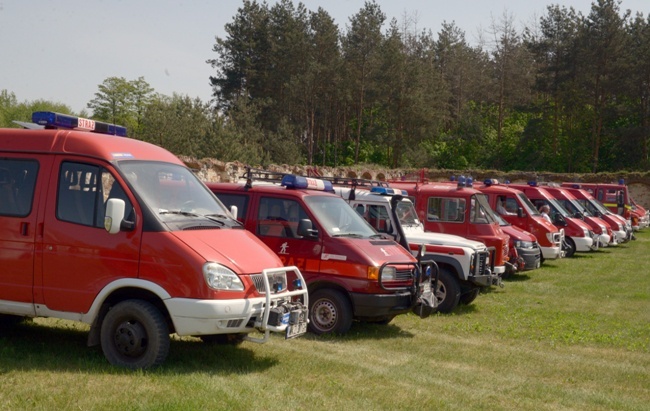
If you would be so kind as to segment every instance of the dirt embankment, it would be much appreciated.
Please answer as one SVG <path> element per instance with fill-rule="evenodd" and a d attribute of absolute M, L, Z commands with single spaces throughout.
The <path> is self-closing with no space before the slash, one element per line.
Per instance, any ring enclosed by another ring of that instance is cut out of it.
<path fill-rule="evenodd" d="M 645 208 L 650 208 L 650 172 L 641 173 L 635 172 L 585 174 L 567 173 L 505 172 L 490 170 L 441 170 L 385 169 L 375 165 L 363 165 L 347 167 L 325 167 L 278 165 L 271 165 L 265 168 L 270 171 L 315 176 L 360 178 L 385 181 L 409 175 L 422 175 L 432 181 L 448 181 L 451 176 L 472 176 L 476 182 L 489 178 L 495 178 L 501 181 L 524 182 L 533 180 L 549 182 L 590 182 L 611 183 L 623 178 L 628 185 L 633 198 Z M 198 160 L 186 157 L 182 159 L 188 166 L 193 169 L 202 180 L 212 182 L 235 182 L 245 174 L 247 165 L 237 162 L 226 163 L 213 159 L 206 159 Z"/>

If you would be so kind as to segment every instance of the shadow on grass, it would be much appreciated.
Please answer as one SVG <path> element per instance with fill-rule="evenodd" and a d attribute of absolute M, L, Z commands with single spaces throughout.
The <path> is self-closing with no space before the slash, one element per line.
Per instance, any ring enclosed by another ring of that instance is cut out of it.
<path fill-rule="evenodd" d="M 161 366 L 145 371 L 135 371 L 112 366 L 107 362 L 100 347 L 86 347 L 88 331 L 24 322 L 9 328 L 3 328 L 0 332 L 0 374 L 12 370 L 42 370 L 56 372 L 91 372 L 125 374 L 140 372 L 160 374 L 170 374 L 204 372 L 223 375 L 259 372 L 275 366 L 279 362 L 278 358 L 257 356 L 253 350 L 247 349 L 246 345 L 255 343 L 245 342 L 239 346 L 206 344 L 197 339 L 172 337 L 169 356 Z"/>

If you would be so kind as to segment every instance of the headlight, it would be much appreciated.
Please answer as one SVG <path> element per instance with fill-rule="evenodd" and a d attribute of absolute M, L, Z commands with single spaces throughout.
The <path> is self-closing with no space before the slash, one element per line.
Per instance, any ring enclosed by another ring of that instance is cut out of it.
<path fill-rule="evenodd" d="M 603 225 L 599 225 L 600 228 L 602 233 L 605 234 L 607 233 L 607 227 L 606 227 Z"/>
<path fill-rule="evenodd" d="M 585 229 L 583 229 L 583 236 L 588 237 L 593 237 L 592 233 L 591 235 L 591 230 Z"/>
<path fill-rule="evenodd" d="M 382 276 L 382 281 L 392 281 L 396 280 L 396 271 L 395 267 L 389 266 L 385 266 L 381 274 Z"/>
<path fill-rule="evenodd" d="M 533 242 L 516 240 L 518 241 L 515 241 L 515 247 L 517 248 L 528 249 L 533 248 Z"/>
<path fill-rule="evenodd" d="M 228 268 L 220 264 L 212 262 L 208 262 L 203 265 L 203 272 L 206 282 L 210 288 L 217 290 L 225 290 L 240 291 L 244 290 L 244 285 L 238 275 Z"/>

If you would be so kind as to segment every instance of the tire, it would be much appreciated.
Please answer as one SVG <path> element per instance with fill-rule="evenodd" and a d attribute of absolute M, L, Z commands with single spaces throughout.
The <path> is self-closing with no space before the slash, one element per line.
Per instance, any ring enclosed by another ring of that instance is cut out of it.
<path fill-rule="evenodd" d="M 206 335 L 202 335 L 198 337 L 205 343 L 209 344 L 238 346 L 243 342 L 246 335 L 247 334 L 240 333 L 236 334 L 224 334 Z"/>
<path fill-rule="evenodd" d="M 569 237 L 567 235 L 564 240 L 562 247 L 563 251 L 565 251 L 565 257 L 571 257 L 575 254 L 576 250 L 576 246 L 574 241 Z"/>
<path fill-rule="evenodd" d="M 435 294 L 438 302 L 437 311 L 443 313 L 449 313 L 453 311 L 459 303 L 460 299 L 460 286 L 459 282 L 454 275 L 451 274 L 448 269 L 440 268 L 439 278 L 436 287 Z"/>
<path fill-rule="evenodd" d="M 480 290 L 477 286 L 477 288 L 474 288 L 467 292 L 461 295 L 460 298 L 459 302 L 464 305 L 468 305 L 470 304 L 476 299 L 480 292 Z"/>
<path fill-rule="evenodd" d="M 310 298 L 310 308 L 309 313 L 310 321 L 308 326 L 309 331 L 317 335 L 333 333 L 340 334 L 344 334 L 350 329 L 353 318 L 353 313 L 351 304 L 345 295 L 336 290 L 327 289 L 323 289 L 315 292 Z"/>
<path fill-rule="evenodd" d="M 21 316 L 12 315 L 4 314 L 0 314 L 0 330 L 13 328 L 25 320 L 25 317 Z"/>
<path fill-rule="evenodd" d="M 104 354 L 111 365 L 135 369 L 141 369 L 153 367 L 161 364 L 166 358 L 169 352 L 170 343 L 169 330 L 165 319 L 160 311 L 151 303 L 141 300 L 125 300 L 112 307 L 107 313 L 101 324 L 101 346 Z"/>

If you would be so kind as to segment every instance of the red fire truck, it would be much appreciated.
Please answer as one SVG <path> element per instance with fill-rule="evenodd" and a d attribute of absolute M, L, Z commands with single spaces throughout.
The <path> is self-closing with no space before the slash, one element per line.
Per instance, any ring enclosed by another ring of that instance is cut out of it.
<path fill-rule="evenodd" d="M 596 234 L 595 240 L 598 247 L 607 247 L 610 243 L 613 237 L 613 233 L 609 224 L 598 217 L 593 215 L 580 204 L 577 199 L 566 189 L 561 187 L 557 184 L 553 183 L 545 183 L 544 187 L 548 192 L 556 198 L 573 217 L 581 219 L 590 226 L 592 231 Z"/>
<path fill-rule="evenodd" d="M 647 210 L 642 207 L 637 207 L 631 197 L 627 186 L 623 180 L 620 180 L 618 184 L 612 183 L 580 183 L 582 189 L 586 190 L 607 207 L 612 212 L 622 216 L 629 221 L 634 231 L 636 231 L 648 226 L 649 219 Z M 562 186 L 570 186 L 576 183 L 563 182 Z"/>
<path fill-rule="evenodd" d="M 589 226 L 581 220 L 573 217 L 568 212 L 545 188 L 538 186 L 536 182 L 530 182 L 527 184 L 509 184 L 508 186 L 521 190 L 531 201 L 538 210 L 543 205 L 549 206 L 550 210 L 550 218 L 556 226 L 564 229 L 563 251 L 567 257 L 572 257 L 576 251 L 581 252 L 585 252 L 593 250 L 596 246 L 594 241 L 595 235 Z"/>
<path fill-rule="evenodd" d="M 501 275 L 505 272 L 505 266 L 509 256 L 509 237 L 502 231 L 488 202 L 484 195 L 472 187 L 473 183 L 470 178 L 460 177 L 457 183 L 437 182 L 431 182 L 421 176 L 411 180 L 393 180 L 389 182 L 390 187 L 405 190 L 414 203 L 420 220 L 424 223 L 425 230 L 430 231 L 458 235 L 476 241 L 482 242 L 494 251 L 493 261 L 495 273 Z"/>
<path fill-rule="evenodd" d="M 545 220 L 523 192 L 510 186 L 501 184 L 497 179 L 486 179 L 483 184 L 476 186 L 476 189 L 487 195 L 490 206 L 508 222 L 522 229 L 529 231 L 536 237 L 542 252 L 542 259 L 556 259 L 562 257 L 562 243 L 564 234 L 564 230 Z"/>
<path fill-rule="evenodd" d="M 331 182 L 301 176 L 250 169 L 245 178 L 247 182 L 231 183 L 208 183 L 208 187 L 228 206 L 246 228 L 273 250 L 286 265 L 299 267 L 307 283 L 310 295 L 310 331 L 316 334 L 347 332 L 354 320 L 387 324 L 397 315 L 415 311 L 423 318 L 432 312 L 436 304 L 429 279 L 425 278 L 414 255 L 394 241 L 382 237 L 341 198 L 333 193 Z"/>
<path fill-rule="evenodd" d="M 87 345 L 100 345 L 110 364 L 133 368 L 146 368 L 160 364 L 168 355 L 171 334 L 198 336 L 207 341 L 237 343 L 243 340 L 265 342 L 271 332 L 280 332 L 291 338 L 305 332 L 307 320 L 307 291 L 300 271 L 295 267 L 285 267 L 277 256 L 229 215 L 228 211 L 179 159 L 162 148 L 126 137 L 126 128 L 52 112 L 33 113 L 33 123 L 22 123 L 28 130 L 0 129 L 0 315 L 0 321 L 14 323 L 28 317 L 49 317 L 80 321 L 91 325 Z M 261 338 L 250 333 L 261 331 Z"/>
<path fill-rule="evenodd" d="M 634 234 L 630 224 L 623 217 L 613 213 L 587 191 L 581 188 L 579 184 L 575 184 L 570 187 L 565 187 L 581 204 L 585 208 L 590 211 L 590 213 L 599 217 L 609 224 L 612 230 L 617 243 L 622 243 L 632 239 Z"/>

